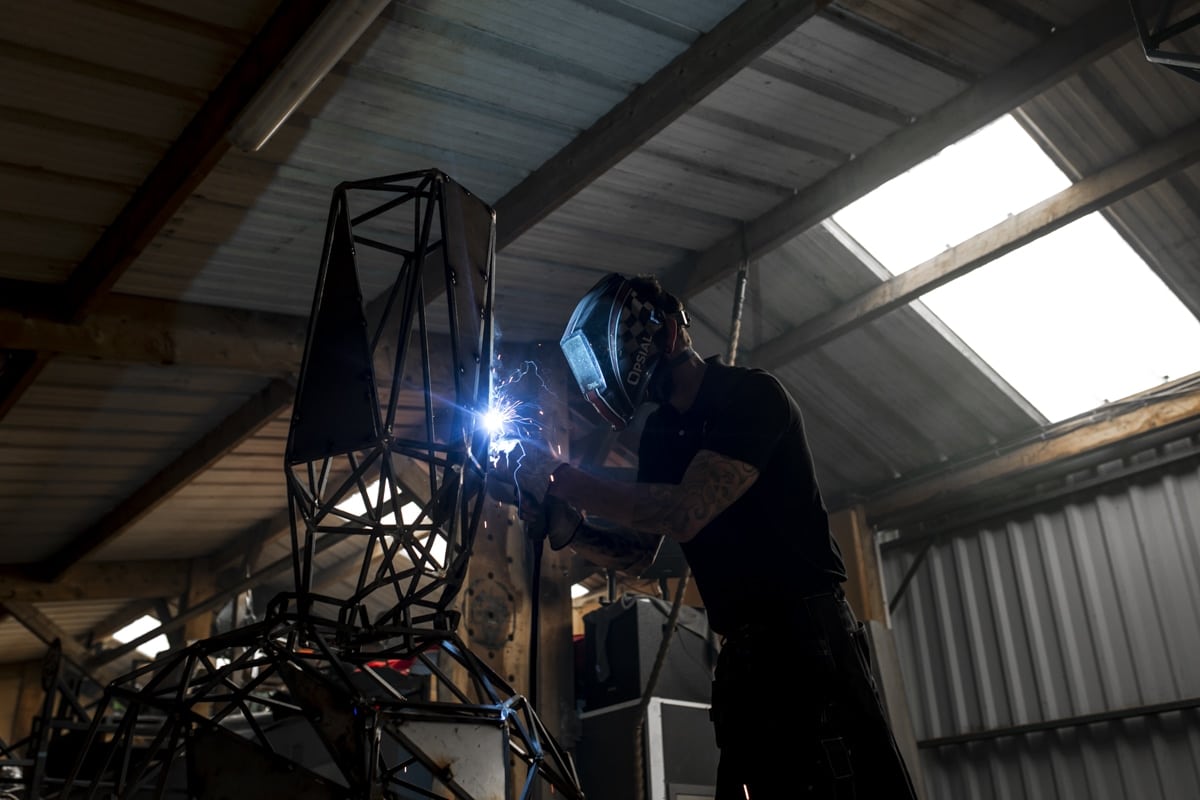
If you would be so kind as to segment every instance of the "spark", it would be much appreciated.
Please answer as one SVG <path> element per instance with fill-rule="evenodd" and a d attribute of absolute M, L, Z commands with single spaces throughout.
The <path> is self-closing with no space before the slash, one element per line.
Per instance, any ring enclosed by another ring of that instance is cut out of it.
<path fill-rule="evenodd" d="M 511 466 L 511 475 L 514 480 L 529 450 L 548 446 L 542 440 L 544 411 L 537 405 L 537 397 L 547 395 L 556 396 L 545 380 L 536 362 L 527 359 L 518 367 L 508 372 L 506 378 L 494 380 L 491 404 L 481 419 L 490 436 L 489 459 L 493 467 L 498 467 L 503 457 L 507 466 Z M 539 385 L 531 390 L 523 386 L 519 397 L 515 385 L 528 378 L 535 379 Z M 521 502 L 521 487 L 516 483 L 517 503 Z M 500 365 L 498 360 L 493 375 Z"/>
<path fill-rule="evenodd" d="M 491 441 L 490 456 L 494 464 L 499 454 L 509 454 L 520 441 L 531 438 L 541 432 L 542 424 L 534 418 L 543 414 L 535 401 L 515 397 L 514 385 L 533 375 L 540 384 L 541 389 L 553 395 L 541 374 L 536 363 L 532 361 L 525 361 L 501 380 L 495 380 L 489 407 L 482 415 L 481 421 L 488 433 Z"/>

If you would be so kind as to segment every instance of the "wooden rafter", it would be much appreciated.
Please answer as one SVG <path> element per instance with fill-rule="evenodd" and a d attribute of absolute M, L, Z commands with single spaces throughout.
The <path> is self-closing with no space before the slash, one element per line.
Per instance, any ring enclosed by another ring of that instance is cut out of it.
<path fill-rule="evenodd" d="M 829 0 L 800 2 L 793 0 L 747 0 L 710 31 L 697 39 L 687 50 L 646 81 L 497 202 L 497 250 L 503 248 L 700 101 L 826 5 Z"/>
<path fill-rule="evenodd" d="M 1200 124 L 1192 124 L 1153 145 L 1086 178 L 907 271 L 884 282 L 844 304 L 760 345 L 747 356 L 755 366 L 770 369 L 780 366 L 928 292 L 1095 211 L 1108 206 L 1200 160 Z"/>
<path fill-rule="evenodd" d="M 1134 37 L 1126 5 L 1119 0 L 1108 0 L 1076 24 L 1055 33 L 1048 40 L 1000 70 L 986 77 L 910 126 L 902 128 L 874 148 L 829 173 L 792 198 L 782 202 L 706 250 L 681 262 L 662 276 L 664 284 L 685 297 L 692 297 L 735 271 L 743 258 L 759 258 L 882 184 L 937 153 L 941 149 L 1032 98 Z"/>
<path fill-rule="evenodd" d="M 12 600 L 3 602 L 2 607 L 28 630 L 48 645 L 58 641 L 61 645 L 63 657 L 94 679 L 98 683 L 103 685 L 122 674 L 123 670 L 115 663 L 91 664 L 91 655 L 86 648 L 73 637 L 64 631 L 32 603 Z"/>
<path fill-rule="evenodd" d="M 190 562 L 180 559 L 116 562 L 100 562 L 79 564 L 67 570 L 57 581 L 49 582 L 34 580 L 12 568 L 0 572 L 0 601 L 47 602 L 169 597 L 178 595 L 182 586 L 186 585 Z"/>
<path fill-rule="evenodd" d="M 244 371 L 279 376 L 297 373 L 303 352 L 307 320 L 301 317 L 115 295 L 101 302 L 85 321 L 66 322 L 25 315 L 12 310 L 0 310 L 0 348 L 27 352 L 54 353 L 113 362 L 180 365 Z"/>
<path fill-rule="evenodd" d="M 1099 410 L 1095 421 L 1067 424 L 1041 433 L 1036 440 L 1007 449 L 1000 454 L 979 459 L 973 463 L 948 465 L 937 474 L 875 495 L 864 504 L 868 518 L 872 520 L 912 510 L 926 503 L 945 503 L 948 499 L 987 484 L 1118 445 L 1141 446 L 1136 444 L 1151 435 L 1166 436 L 1175 427 L 1193 422 L 1200 416 L 1200 390 L 1193 390 L 1115 404 L 1109 411 Z"/>
<path fill-rule="evenodd" d="M 274 379 L 213 429 L 204 435 L 182 454 L 86 530 L 82 532 L 60 550 L 37 565 L 34 572 L 43 579 L 54 579 L 147 514 L 188 483 L 198 474 L 279 415 L 293 401 L 294 389 L 288 382 Z"/>
<path fill-rule="evenodd" d="M 227 132 L 276 67 L 314 23 L 327 4 L 327 0 L 295 0 L 281 5 L 137 190 L 61 287 L 50 293 L 32 284 L 31 291 L 13 291 L 7 295 L 25 303 L 20 310 L 77 322 L 85 318 L 95 304 L 100 301 L 228 150 Z M 0 399 L 0 418 L 9 411 L 43 366 L 47 356 L 41 355 L 17 376 L 5 381 Z"/>

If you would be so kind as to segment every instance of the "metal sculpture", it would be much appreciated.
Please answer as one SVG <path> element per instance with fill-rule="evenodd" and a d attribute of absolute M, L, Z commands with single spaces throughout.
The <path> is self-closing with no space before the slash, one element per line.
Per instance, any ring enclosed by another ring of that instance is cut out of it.
<path fill-rule="evenodd" d="M 1191 35 L 1200 24 L 1200 13 L 1191 8 L 1191 4 L 1174 0 L 1129 0 L 1138 36 L 1147 60 L 1151 63 L 1163 66 L 1193 80 L 1200 80 L 1200 56 Z"/>
<path fill-rule="evenodd" d="M 112 682 L 95 716 L 83 752 L 60 784 L 62 797 L 422 798 L 447 796 L 464 800 L 525 800 L 542 786 L 565 798 L 583 798 L 573 764 L 545 729 L 529 703 L 467 649 L 457 635 L 458 613 L 451 607 L 464 578 L 484 500 L 489 438 L 481 419 L 491 400 L 494 211 L 445 175 L 433 170 L 341 184 L 334 192 L 285 456 L 295 588 L 276 597 L 260 622 L 196 643 Z M 317 554 L 351 541 L 363 543 L 357 576 L 349 596 L 320 595 L 312 589 Z M 379 299 L 364 307 L 364 289 L 381 289 Z"/>

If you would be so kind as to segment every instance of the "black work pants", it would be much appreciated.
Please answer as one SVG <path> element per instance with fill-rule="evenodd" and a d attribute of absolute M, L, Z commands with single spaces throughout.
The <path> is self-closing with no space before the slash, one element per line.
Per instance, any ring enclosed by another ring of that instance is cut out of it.
<path fill-rule="evenodd" d="M 720 755 L 716 800 L 796 800 L 803 797 L 839 800 L 908 800 L 917 796 L 888 724 L 871 670 L 865 629 L 857 621 L 840 591 L 799 601 L 786 620 L 749 626 L 726 638 L 720 652 L 713 689 L 712 713 Z"/>

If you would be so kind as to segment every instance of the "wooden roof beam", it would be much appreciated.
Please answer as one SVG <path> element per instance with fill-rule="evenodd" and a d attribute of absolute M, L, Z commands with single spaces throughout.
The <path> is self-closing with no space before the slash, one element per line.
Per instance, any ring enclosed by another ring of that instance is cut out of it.
<path fill-rule="evenodd" d="M 51 314 L 78 322 L 105 295 L 231 146 L 227 136 L 235 121 L 265 83 L 275 69 L 312 26 L 327 4 L 327 0 L 295 0 L 280 5 L 137 191 L 69 277 Z"/>
<path fill-rule="evenodd" d="M 305 343 L 307 320 L 302 317 L 124 296 L 112 296 L 101 302 L 85 322 L 65 322 L 27 315 L 11 310 L 0 310 L 0 347 L 10 351 L 50 353 L 125 363 L 180 365 L 245 371 L 280 377 L 298 373 Z"/>
<path fill-rule="evenodd" d="M 73 271 L 63 286 L 49 293 L 42 286 L 17 294 L 34 304 L 20 309 L 74 322 L 81 321 L 106 294 L 229 149 L 228 131 L 274 70 L 319 17 L 329 0 L 294 0 L 279 7 L 120 212 Z M 15 375 L 8 375 L 0 386 L 0 419 L 9 411 L 44 366 L 47 356 L 41 355 Z"/>
<path fill-rule="evenodd" d="M 502 249 L 684 113 L 827 5 L 829 0 L 746 0 L 709 32 L 699 37 L 691 46 L 575 138 L 497 202 L 497 251 Z"/>
<path fill-rule="evenodd" d="M 1074 459 L 1119 445 L 1132 452 L 1146 444 L 1150 438 L 1174 435 L 1173 429 L 1200 418 L 1200 391 L 1192 390 L 1158 396 L 1136 397 L 1093 412 L 1094 420 L 1082 424 L 1077 420 L 1071 420 L 1040 433 L 1037 439 L 1008 448 L 997 454 L 990 454 L 968 463 L 945 465 L 937 474 L 878 493 L 863 503 L 868 518 L 873 522 L 883 517 L 913 510 L 926 503 L 940 503 L 987 483 L 1012 477 L 1070 459 Z"/>
<path fill-rule="evenodd" d="M 75 323 L 50 320 L 9 310 L 0 310 L 0 352 L 53 353 L 81 358 L 137 364 L 172 365 L 240 371 L 287 378 L 299 373 L 309 323 L 305 317 L 118 295 L 106 299 L 86 321 Z M 428 337 L 436 348 L 450 347 L 446 336 L 432 333 Z M 3 361 L 0 361 L 0 383 L 4 378 Z"/>
<path fill-rule="evenodd" d="M 748 362 L 767 370 L 782 365 L 898 307 L 914 301 L 926 293 L 1093 212 L 1104 208 L 1200 160 L 1200 124 L 1192 124 L 1147 148 L 1092 175 L 901 274 L 887 280 L 837 308 L 808 321 L 763 344 L 747 355 Z"/>
<path fill-rule="evenodd" d="M 102 686 L 123 674 L 124 670 L 116 664 L 94 664 L 90 663 L 92 657 L 88 650 L 72 636 L 65 632 L 33 604 L 21 601 L 9 600 L 0 605 L 27 629 L 49 646 L 58 641 L 61 645 L 63 657 L 69 661 Z"/>
<path fill-rule="evenodd" d="M 734 272 L 743 258 L 758 259 L 894 177 L 910 169 L 956 141 L 1034 97 L 1135 36 L 1124 0 L 1106 0 L 1073 26 L 1055 32 L 1046 41 L 994 73 L 980 79 L 974 85 L 908 127 L 900 129 L 878 145 L 821 178 L 795 196 L 779 204 L 704 251 L 682 261 L 662 276 L 664 284 L 683 297 L 692 297 Z"/>
<path fill-rule="evenodd" d="M 85 600 L 137 599 L 178 596 L 181 587 L 186 585 L 189 572 L 189 561 L 181 559 L 80 563 L 65 571 L 56 582 L 35 581 L 12 567 L 5 568 L 0 574 L 0 602 L 11 600 L 23 602 L 61 602 Z"/>

